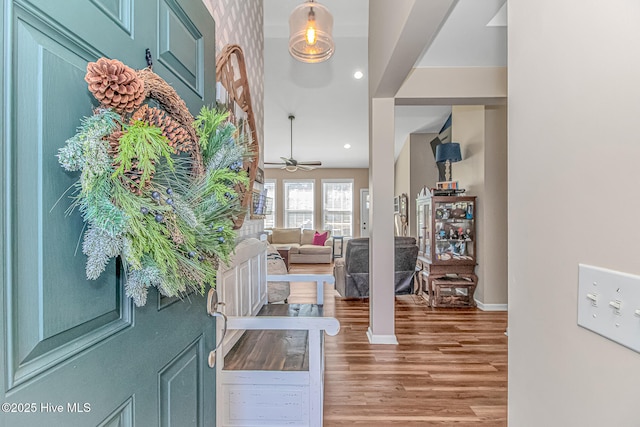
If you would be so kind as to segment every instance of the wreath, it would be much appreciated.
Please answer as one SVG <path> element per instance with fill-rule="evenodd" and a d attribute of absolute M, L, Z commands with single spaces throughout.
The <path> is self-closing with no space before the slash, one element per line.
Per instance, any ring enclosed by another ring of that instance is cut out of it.
<path fill-rule="evenodd" d="M 69 172 L 80 171 L 79 180 L 74 184 L 68 214 L 77 209 L 85 221 L 82 249 L 87 258 L 86 273 L 88 279 L 95 280 L 101 275 L 112 258 L 121 257 L 126 275 L 125 293 L 138 306 L 145 306 L 149 287 L 154 286 L 166 297 L 182 296 L 195 290 L 203 294 L 207 285 L 215 286 L 217 269 L 220 262 L 228 262 L 235 240 L 234 220 L 245 213 L 236 189 L 250 185 L 243 163 L 251 157 L 248 143 L 228 119 L 228 113 L 204 106 L 195 119 L 172 87 L 149 68 L 137 71 L 114 59 L 101 58 L 96 62 L 88 63 L 85 79 L 91 92 L 101 104 L 92 115 L 83 119 L 76 133 L 58 152 L 59 164 Z"/>

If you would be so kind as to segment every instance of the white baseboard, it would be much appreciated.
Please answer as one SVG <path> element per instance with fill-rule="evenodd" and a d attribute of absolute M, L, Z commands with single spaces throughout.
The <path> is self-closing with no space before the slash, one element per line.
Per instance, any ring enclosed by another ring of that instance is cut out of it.
<path fill-rule="evenodd" d="M 367 330 L 367 335 L 368 339 L 371 344 L 378 344 L 395 345 L 399 344 L 395 335 L 373 335 L 370 326 Z"/>
<path fill-rule="evenodd" d="M 480 310 L 485 311 L 508 311 L 508 304 L 486 304 L 482 303 L 477 300 L 475 300 L 477 306 Z"/>

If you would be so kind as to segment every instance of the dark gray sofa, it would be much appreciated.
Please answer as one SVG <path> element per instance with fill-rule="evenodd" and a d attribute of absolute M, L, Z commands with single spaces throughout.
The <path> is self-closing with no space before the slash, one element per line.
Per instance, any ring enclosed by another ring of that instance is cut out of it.
<path fill-rule="evenodd" d="M 347 241 L 344 258 L 336 258 L 334 265 L 334 276 L 336 280 L 336 289 L 342 297 L 352 297 L 363 298 L 369 296 L 369 238 L 356 238 Z M 413 278 L 415 271 L 418 249 L 415 238 L 411 237 L 401 237 L 395 236 L 395 244 L 394 267 L 395 272 L 394 287 L 396 295 L 412 293 Z"/>

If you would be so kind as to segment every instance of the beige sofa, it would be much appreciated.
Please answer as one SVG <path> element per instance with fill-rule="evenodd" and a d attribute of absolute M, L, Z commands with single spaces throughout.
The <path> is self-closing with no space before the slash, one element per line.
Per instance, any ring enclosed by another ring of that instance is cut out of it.
<path fill-rule="evenodd" d="M 267 236 L 269 242 L 276 248 L 289 247 L 289 263 L 331 263 L 332 259 L 333 240 L 330 231 L 328 231 L 328 238 L 323 246 L 313 245 L 313 241 L 315 230 L 295 228 L 272 228 Z M 324 230 L 319 233 L 323 233 L 328 230 Z"/>

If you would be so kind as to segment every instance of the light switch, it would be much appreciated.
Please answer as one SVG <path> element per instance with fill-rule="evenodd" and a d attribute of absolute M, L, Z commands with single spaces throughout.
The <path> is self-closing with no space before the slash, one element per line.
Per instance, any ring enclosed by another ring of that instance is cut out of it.
<path fill-rule="evenodd" d="M 578 325 L 640 353 L 640 276 L 615 271 L 583 264 L 579 264 L 578 309 Z"/>

